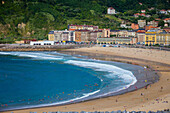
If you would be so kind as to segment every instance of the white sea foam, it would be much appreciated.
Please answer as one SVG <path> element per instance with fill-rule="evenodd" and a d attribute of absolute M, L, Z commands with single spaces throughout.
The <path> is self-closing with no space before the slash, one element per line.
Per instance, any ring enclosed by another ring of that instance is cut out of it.
<path fill-rule="evenodd" d="M 44 53 L 38 52 L 39 53 L 31 52 L 0 52 L 0 54 L 7 55 L 13 55 L 23 57 L 29 57 L 38 59 L 42 59 L 55 60 L 60 60 L 64 58 L 62 56 L 58 56 Z"/>
<path fill-rule="evenodd" d="M 6 52 L 0 52 L 0 54 L 5 55 L 10 55 L 10 53 Z"/>
<path fill-rule="evenodd" d="M 131 73 L 133 72 L 117 67 L 113 65 L 107 64 L 98 63 L 94 62 L 83 61 L 69 60 L 64 62 L 66 63 L 76 65 L 81 67 L 90 68 L 95 69 L 93 70 L 107 72 L 110 74 L 104 75 L 109 78 L 115 78 L 113 77 L 117 76 L 124 79 L 125 81 L 129 83 L 129 82 L 132 83 L 133 81 L 133 84 L 137 82 L 136 77 Z"/>

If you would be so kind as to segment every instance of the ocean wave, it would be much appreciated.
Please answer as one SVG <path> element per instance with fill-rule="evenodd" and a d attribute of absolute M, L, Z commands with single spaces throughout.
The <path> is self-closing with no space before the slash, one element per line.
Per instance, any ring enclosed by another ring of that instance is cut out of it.
<path fill-rule="evenodd" d="M 42 52 L 37 53 L 33 52 L 0 52 L 0 54 L 5 55 L 11 55 L 23 57 L 27 57 L 39 59 L 52 60 L 62 60 L 63 58 L 63 56 L 58 56 L 45 53 L 40 53 Z"/>
<path fill-rule="evenodd" d="M 129 83 L 135 82 L 136 84 L 137 80 L 136 77 L 131 73 L 133 72 L 117 67 L 113 65 L 99 63 L 93 62 L 84 61 L 68 60 L 69 61 L 65 61 L 65 63 L 76 65 L 82 67 L 95 69 L 93 70 L 98 71 L 108 72 L 109 74 L 104 75 L 109 78 L 115 78 L 113 77 L 117 76 L 123 79 L 127 82 L 131 82 Z"/>

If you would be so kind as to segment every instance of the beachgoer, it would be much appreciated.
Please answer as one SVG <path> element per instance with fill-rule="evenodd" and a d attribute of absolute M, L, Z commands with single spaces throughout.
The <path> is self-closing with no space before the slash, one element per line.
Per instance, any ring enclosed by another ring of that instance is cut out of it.
<path fill-rule="evenodd" d="M 162 86 L 161 88 L 161 92 L 162 92 L 163 88 Z"/>

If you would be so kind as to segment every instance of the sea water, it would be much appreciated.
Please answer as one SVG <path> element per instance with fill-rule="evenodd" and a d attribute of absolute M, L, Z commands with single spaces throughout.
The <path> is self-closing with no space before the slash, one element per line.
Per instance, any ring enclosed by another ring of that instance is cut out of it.
<path fill-rule="evenodd" d="M 127 88 L 131 85 L 135 84 L 137 80 L 136 79 L 132 71 L 135 68 L 131 65 L 121 63 L 100 61 L 98 60 L 80 58 L 55 52 L 0 52 L 0 111 L 12 109 L 28 108 L 45 106 L 54 105 L 58 105 L 77 102 L 99 97 Z"/>

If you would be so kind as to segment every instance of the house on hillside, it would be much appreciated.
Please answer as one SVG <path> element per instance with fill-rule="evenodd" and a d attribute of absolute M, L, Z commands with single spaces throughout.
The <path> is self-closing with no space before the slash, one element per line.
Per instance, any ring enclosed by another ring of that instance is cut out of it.
<path fill-rule="evenodd" d="M 154 10 L 154 7 L 150 7 L 152 8 L 148 8 L 149 11 Z"/>
<path fill-rule="evenodd" d="M 154 27 L 157 27 L 159 22 L 154 20 L 152 21 L 147 22 L 147 25 L 150 25 Z"/>
<path fill-rule="evenodd" d="M 120 24 L 120 27 L 123 28 L 131 28 L 131 26 L 129 26 L 126 24 Z"/>
<path fill-rule="evenodd" d="M 116 14 L 116 12 L 114 8 L 113 7 L 109 7 L 107 10 L 107 14 Z"/>
<path fill-rule="evenodd" d="M 138 20 L 138 24 L 140 28 L 143 28 L 146 24 L 146 20 Z"/>
<path fill-rule="evenodd" d="M 169 13 L 170 13 L 170 9 L 166 11 L 168 12 Z"/>
<path fill-rule="evenodd" d="M 140 15 L 140 13 L 136 13 L 135 15 L 134 13 L 134 17 L 139 17 Z"/>
<path fill-rule="evenodd" d="M 166 23 L 170 23 L 170 18 L 165 18 L 163 21 Z"/>
<path fill-rule="evenodd" d="M 167 11 L 163 9 L 159 11 L 161 12 L 159 13 L 163 14 L 167 14 Z"/>
<path fill-rule="evenodd" d="M 141 10 L 141 13 L 145 13 L 146 11 L 145 10 Z"/>

